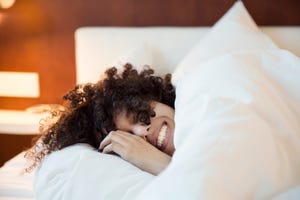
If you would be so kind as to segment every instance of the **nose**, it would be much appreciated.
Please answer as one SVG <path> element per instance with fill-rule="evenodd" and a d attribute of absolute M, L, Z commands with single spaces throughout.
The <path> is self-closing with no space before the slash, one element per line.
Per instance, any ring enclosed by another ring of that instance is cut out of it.
<path fill-rule="evenodd" d="M 133 133 L 136 135 L 143 137 L 148 135 L 149 134 L 150 126 L 152 125 L 144 125 L 138 124 L 140 125 L 136 125 L 133 129 Z"/>

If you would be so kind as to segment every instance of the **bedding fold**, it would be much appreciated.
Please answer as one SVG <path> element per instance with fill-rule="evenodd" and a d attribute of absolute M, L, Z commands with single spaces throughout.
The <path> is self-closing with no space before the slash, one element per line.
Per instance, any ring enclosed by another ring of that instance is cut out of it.
<path fill-rule="evenodd" d="M 125 199 L 133 199 L 139 191 L 143 188 L 153 179 L 152 175 L 142 171 L 119 157 L 112 155 L 103 154 L 98 152 L 90 146 L 85 144 L 78 144 L 66 148 L 60 151 L 52 153 L 45 159 L 36 174 L 34 183 L 35 195 L 37 200 L 66 200 L 70 199 L 74 200 L 89 199 Z"/>
<path fill-rule="evenodd" d="M 174 138 L 176 150 L 173 156 L 172 161 L 168 168 L 146 187 L 137 199 L 150 200 L 173 199 L 269 199 L 300 184 L 300 120 L 299 116 L 300 66 L 300 59 L 284 50 L 269 50 L 249 51 L 224 54 L 212 60 L 199 64 L 193 72 L 186 75 L 177 82 L 177 92 L 175 120 L 176 125 Z"/>

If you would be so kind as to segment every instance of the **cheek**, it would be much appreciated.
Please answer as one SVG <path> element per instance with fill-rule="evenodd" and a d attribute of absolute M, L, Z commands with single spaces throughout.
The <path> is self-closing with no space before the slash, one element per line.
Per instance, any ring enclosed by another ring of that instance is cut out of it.
<path fill-rule="evenodd" d="M 170 118 L 168 119 L 173 120 L 174 118 L 174 110 L 172 108 L 168 107 L 161 107 L 159 108 L 158 108 L 154 110 L 156 114 L 157 115 L 153 118 L 165 117 L 166 118 Z"/>
<path fill-rule="evenodd" d="M 174 141 L 174 131 L 173 134 L 171 136 L 168 149 L 167 150 L 167 154 L 171 155 L 172 156 L 175 150 Z"/>
<path fill-rule="evenodd" d="M 151 128 L 153 128 L 160 127 L 160 126 L 163 122 L 164 121 L 165 121 L 163 117 L 153 117 L 155 118 L 151 118 Z"/>

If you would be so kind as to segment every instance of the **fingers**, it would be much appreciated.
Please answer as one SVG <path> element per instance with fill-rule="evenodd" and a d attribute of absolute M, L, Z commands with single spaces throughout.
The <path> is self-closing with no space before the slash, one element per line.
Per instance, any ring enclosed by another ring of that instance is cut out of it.
<path fill-rule="evenodd" d="M 111 143 L 104 147 L 102 151 L 102 153 L 110 153 L 114 152 L 117 153 L 121 151 L 121 149 L 123 149 L 122 145 L 118 143 L 114 142 L 115 143 Z"/>
<path fill-rule="evenodd" d="M 102 141 L 98 149 L 103 151 L 101 152 L 104 153 L 113 153 L 113 152 L 121 156 L 120 154 L 125 148 L 125 146 L 121 144 L 125 144 L 126 146 L 126 137 L 123 136 L 122 133 L 119 133 L 115 131 L 111 131 L 108 136 Z"/>
<path fill-rule="evenodd" d="M 146 141 L 139 136 L 126 132 L 118 130 L 116 131 L 111 131 L 107 136 L 100 144 L 98 149 L 103 151 L 101 152 L 104 153 L 111 153 L 113 152 L 119 155 L 124 159 L 127 160 L 131 157 L 135 155 L 140 153 L 141 149 L 144 149 L 145 145 L 151 145 Z"/>
<path fill-rule="evenodd" d="M 100 144 L 100 145 L 98 149 L 101 150 L 108 145 L 112 143 L 117 143 L 122 145 L 126 145 L 129 141 L 130 143 L 131 138 L 135 136 L 127 132 L 121 131 L 117 130 L 119 131 L 111 131 L 108 136 L 104 138 L 104 139 Z"/>
<path fill-rule="evenodd" d="M 99 146 L 98 149 L 101 150 L 106 146 L 111 143 L 111 131 L 102 141 Z"/>
<path fill-rule="evenodd" d="M 166 154 L 162 152 L 155 147 L 139 136 L 127 132 L 116 130 L 118 131 L 111 131 L 104 140 L 100 143 L 99 149 L 104 153 L 115 153 L 125 160 L 145 171 L 149 172 L 153 174 L 158 174 L 167 166 L 170 161 L 170 157 Z"/>

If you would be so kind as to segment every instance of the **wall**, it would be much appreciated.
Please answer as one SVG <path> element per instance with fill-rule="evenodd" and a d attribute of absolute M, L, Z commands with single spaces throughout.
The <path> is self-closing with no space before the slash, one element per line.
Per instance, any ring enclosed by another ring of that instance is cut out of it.
<path fill-rule="evenodd" d="M 63 94 L 72 88 L 75 83 L 75 64 L 74 41 L 74 32 L 78 27 L 85 26 L 210 26 L 236 1 L 232 0 L 114 0 L 16 0 L 15 6 L 6 10 L 0 10 L 0 71 L 12 71 L 37 72 L 40 77 L 40 98 L 16 98 L 0 97 L 0 109 L 23 109 L 34 104 L 41 103 L 61 103 L 61 98 Z M 259 25 L 300 25 L 300 1 L 296 0 L 247 0 L 243 1 L 251 14 Z"/>

